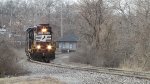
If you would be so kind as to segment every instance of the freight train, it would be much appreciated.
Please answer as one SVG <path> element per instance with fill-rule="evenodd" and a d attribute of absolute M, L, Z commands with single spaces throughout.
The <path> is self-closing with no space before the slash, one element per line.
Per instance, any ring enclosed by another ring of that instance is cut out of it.
<path fill-rule="evenodd" d="M 25 48 L 25 52 L 29 60 L 30 59 L 31 59 L 44 62 L 48 63 L 51 61 L 49 60 L 54 60 L 55 58 L 56 44 L 53 40 L 52 35 L 52 29 L 49 24 L 39 24 L 39 25 L 32 27 L 28 28 L 26 31 L 26 39 Z"/>

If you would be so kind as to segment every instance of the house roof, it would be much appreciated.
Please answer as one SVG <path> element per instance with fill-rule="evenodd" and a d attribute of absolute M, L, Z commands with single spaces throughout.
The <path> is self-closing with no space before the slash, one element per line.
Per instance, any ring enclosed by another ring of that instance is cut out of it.
<path fill-rule="evenodd" d="M 79 38 L 78 37 L 78 36 L 73 33 L 70 33 L 66 34 L 57 41 L 59 42 L 63 42 L 61 41 L 66 42 L 66 41 L 73 42 L 77 42 Z"/>

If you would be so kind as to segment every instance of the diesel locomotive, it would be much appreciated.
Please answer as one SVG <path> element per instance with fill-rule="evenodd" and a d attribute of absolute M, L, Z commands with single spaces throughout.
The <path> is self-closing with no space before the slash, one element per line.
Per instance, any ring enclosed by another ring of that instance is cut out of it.
<path fill-rule="evenodd" d="M 52 35 L 52 29 L 49 24 L 39 24 L 39 25 L 32 27 L 28 28 L 26 31 L 26 39 L 25 48 L 25 52 L 29 60 L 30 59 L 31 59 L 44 62 L 48 63 L 51 60 L 55 59 L 56 44 L 53 40 Z"/>

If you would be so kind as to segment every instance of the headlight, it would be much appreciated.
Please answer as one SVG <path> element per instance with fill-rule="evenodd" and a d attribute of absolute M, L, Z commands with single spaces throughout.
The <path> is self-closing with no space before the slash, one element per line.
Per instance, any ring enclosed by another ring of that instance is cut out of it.
<path fill-rule="evenodd" d="M 53 48 L 51 47 L 53 46 L 49 45 L 48 44 L 47 49 L 51 50 Z"/>
<path fill-rule="evenodd" d="M 42 32 L 47 32 L 47 30 L 48 29 L 44 28 L 43 27 Z"/>
<path fill-rule="evenodd" d="M 36 48 L 38 49 L 41 49 L 41 46 L 39 45 L 38 44 Z"/>

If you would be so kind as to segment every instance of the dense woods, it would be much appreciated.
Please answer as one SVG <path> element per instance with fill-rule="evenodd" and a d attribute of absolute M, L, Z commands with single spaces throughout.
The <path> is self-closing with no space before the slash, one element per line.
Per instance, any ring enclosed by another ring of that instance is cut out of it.
<path fill-rule="evenodd" d="M 149 40 L 150 34 L 149 35 L 150 30 L 150 0 L 79 0 L 75 2 L 68 0 L 65 1 L 63 0 L 11 0 L 0 1 L 0 26 L 5 26 L 9 32 L 14 32 L 18 34 L 22 34 L 27 27 L 35 25 L 41 23 L 48 23 L 53 26 L 54 37 L 56 41 L 60 36 L 61 28 L 63 28 L 63 34 L 68 32 L 73 31 L 79 35 L 80 39 L 78 44 L 79 46 L 77 52 L 69 59 L 74 61 L 93 65 L 97 66 L 108 67 L 118 67 L 128 69 L 149 70 L 150 64 L 150 43 L 149 45 L 150 39 Z"/>

